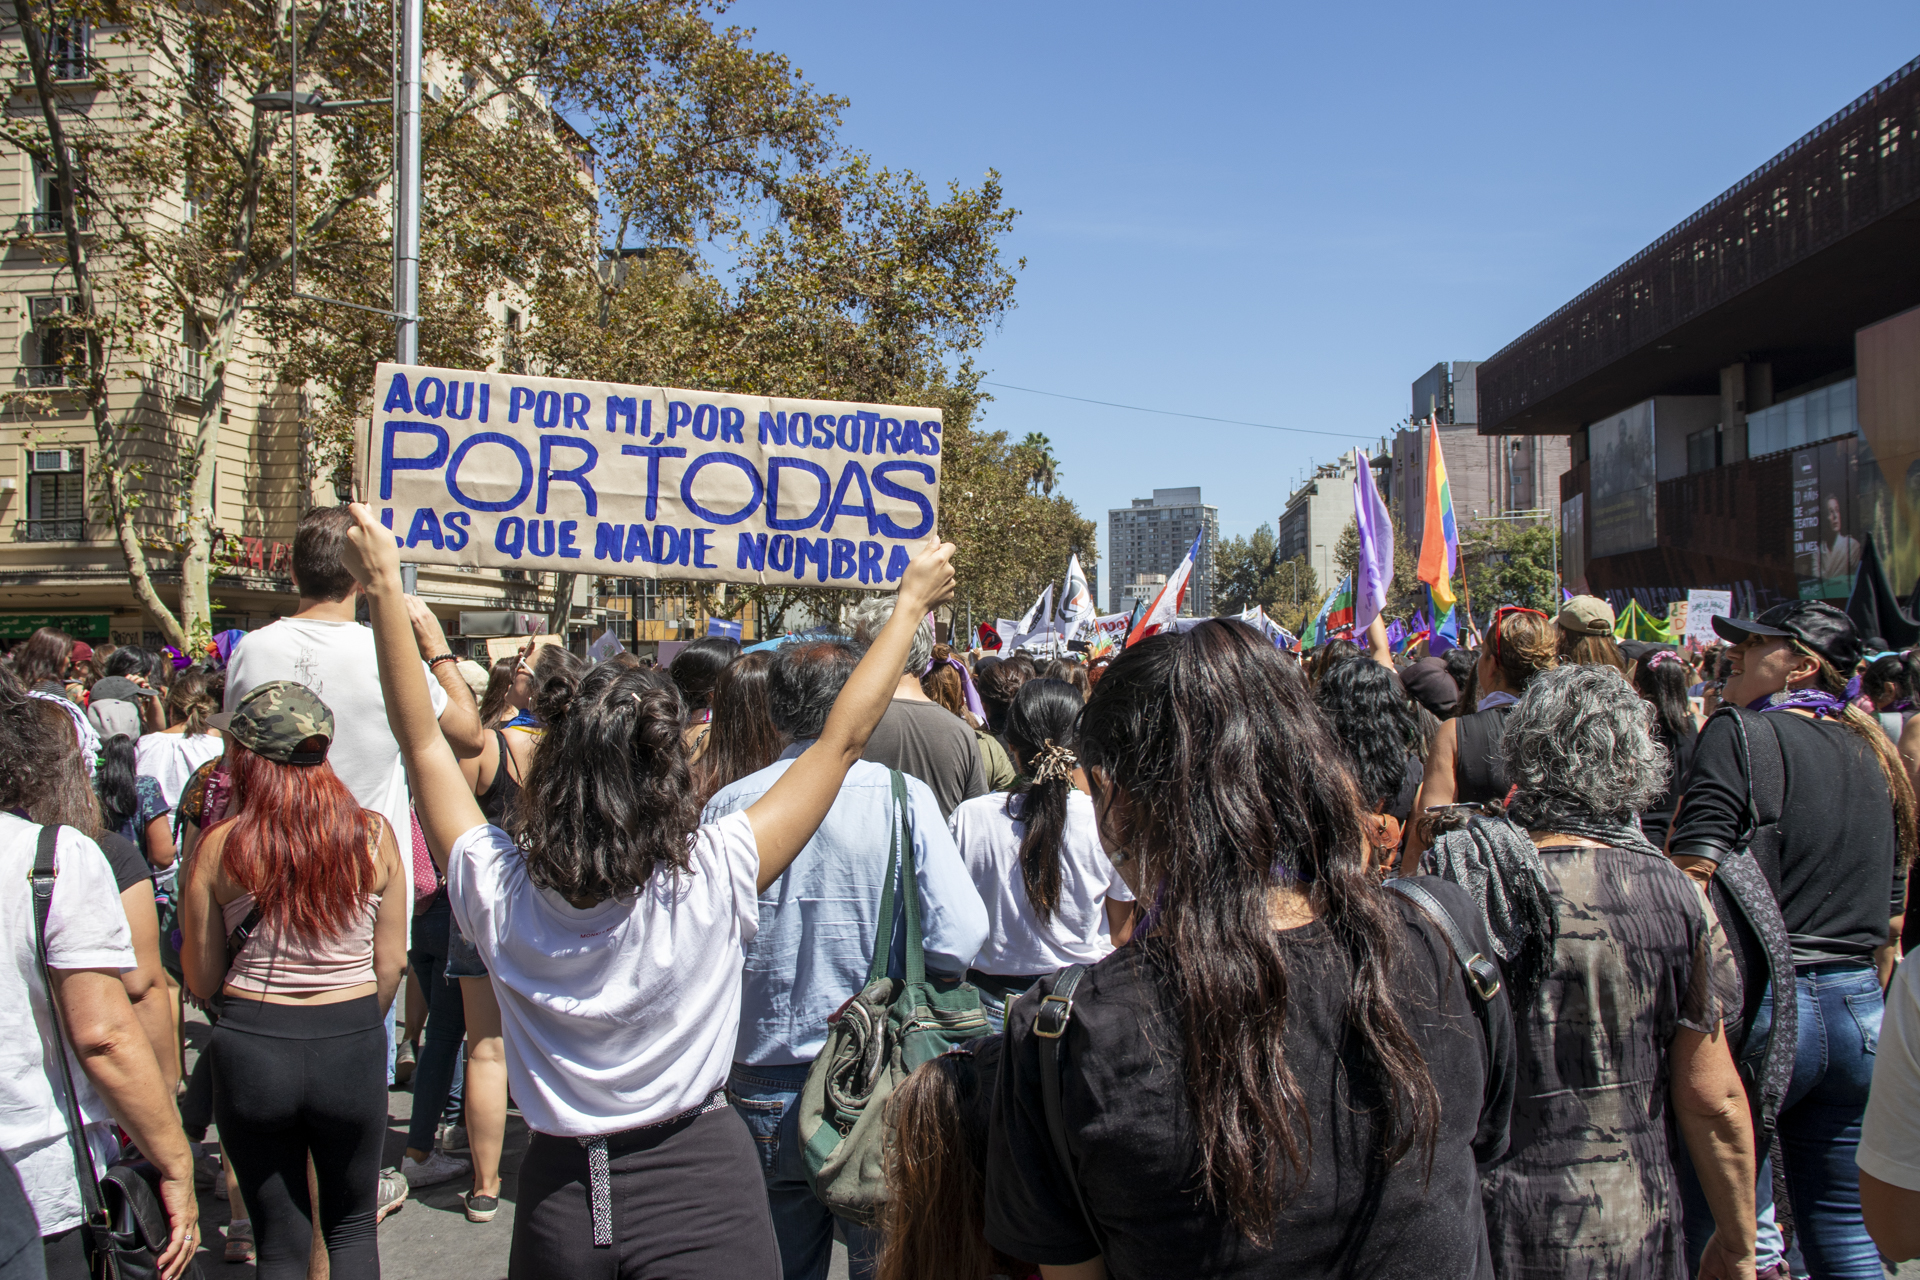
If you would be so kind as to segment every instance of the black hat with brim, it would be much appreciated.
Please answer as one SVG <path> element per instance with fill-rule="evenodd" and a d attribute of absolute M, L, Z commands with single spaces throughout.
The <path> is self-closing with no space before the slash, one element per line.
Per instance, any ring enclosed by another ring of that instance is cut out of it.
<path fill-rule="evenodd" d="M 1858 633 L 1851 619 L 1839 609 L 1820 601 L 1792 601 L 1769 609 L 1754 619 L 1743 620 L 1717 616 L 1711 620 L 1715 633 L 1736 645 L 1753 635 L 1796 640 L 1823 658 L 1843 676 L 1850 676 L 1863 653 Z"/>

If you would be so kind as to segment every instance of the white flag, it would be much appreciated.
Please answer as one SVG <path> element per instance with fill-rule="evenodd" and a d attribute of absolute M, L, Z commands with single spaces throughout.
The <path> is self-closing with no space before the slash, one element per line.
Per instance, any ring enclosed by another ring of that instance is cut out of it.
<path fill-rule="evenodd" d="M 1018 633 L 1022 635 L 1030 634 L 1042 626 L 1049 624 L 1052 618 L 1053 585 L 1049 583 L 1040 597 L 1018 623 Z"/>
<path fill-rule="evenodd" d="M 1096 615 L 1096 605 L 1076 552 L 1071 558 L 1061 598 L 1061 608 L 1064 625 L 1063 641 L 1070 642 L 1076 639 L 1081 628 Z"/>

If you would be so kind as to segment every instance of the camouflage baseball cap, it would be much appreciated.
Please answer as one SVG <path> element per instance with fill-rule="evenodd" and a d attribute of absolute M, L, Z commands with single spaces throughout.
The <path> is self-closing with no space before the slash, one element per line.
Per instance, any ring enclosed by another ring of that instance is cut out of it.
<path fill-rule="evenodd" d="M 292 681 L 280 680 L 263 684 L 250 691 L 233 711 L 209 717 L 209 723 L 235 738 L 242 745 L 269 760 L 282 764 L 307 765 L 325 762 L 334 731 L 334 720 L 331 711 L 308 687 Z M 325 743 L 318 751 L 301 749 L 304 744 L 317 737 Z"/>

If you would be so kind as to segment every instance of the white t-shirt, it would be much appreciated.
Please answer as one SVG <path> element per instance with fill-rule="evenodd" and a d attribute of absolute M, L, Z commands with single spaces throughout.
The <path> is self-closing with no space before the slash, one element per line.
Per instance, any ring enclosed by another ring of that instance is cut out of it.
<path fill-rule="evenodd" d="M 1869 1099 L 1856 1152 L 1857 1167 L 1883 1182 L 1910 1191 L 1920 1191 L 1920 965 L 1911 954 L 1899 967 L 1887 992 Z"/>
<path fill-rule="evenodd" d="M 406 849 L 410 801 L 403 760 L 388 723 L 371 629 L 357 622 L 286 618 L 247 634 L 235 647 L 229 664 L 223 710 L 231 711 L 255 687 L 277 680 L 292 680 L 307 687 L 327 705 L 334 717 L 334 735 L 327 761 L 360 806 L 381 813 Z M 426 678 L 434 715 L 438 718 L 449 702 L 444 688 L 429 674 Z"/>
<path fill-rule="evenodd" d="M 0 943 L 6 962 L 0 965 L 0 1145 L 18 1170 L 43 1236 L 63 1231 L 82 1222 L 82 1209 L 58 1078 L 59 1066 L 49 1047 L 60 1041 L 37 955 L 30 878 L 41 826 L 0 812 L 0 908 Z M 96 844 L 71 829 L 61 831 L 55 854 L 56 877 L 47 926 L 49 964 L 56 969 L 131 969 L 136 965 L 129 929 L 110 865 Z M 69 1064 L 96 1164 L 102 1168 L 117 1154 L 107 1109 L 70 1052 Z"/>
<path fill-rule="evenodd" d="M 1028 897 L 1018 854 L 1026 825 L 1008 815 L 1009 802 L 1017 810 L 1024 801 L 999 792 L 965 801 L 953 811 L 949 824 L 961 855 L 988 910 L 989 938 L 973 965 L 980 972 L 1009 977 L 1052 973 L 1072 963 L 1095 963 L 1113 950 L 1104 905 L 1106 898 L 1130 902 L 1134 898 L 1100 844 L 1094 806 L 1090 797 L 1076 789 L 1070 790 L 1061 853 L 1061 881 L 1057 909 L 1044 924 Z"/>
<path fill-rule="evenodd" d="M 137 774 L 155 779 L 169 809 L 177 808 L 182 790 L 196 769 L 223 753 L 225 744 L 221 737 L 212 733 L 196 734 L 153 732 L 142 735 L 136 742 Z"/>
<path fill-rule="evenodd" d="M 691 838 L 691 872 L 677 876 L 659 872 L 632 900 L 613 899 L 583 910 L 530 881 L 523 854 L 506 833 L 490 825 L 475 826 L 455 843 L 446 868 L 452 915 L 485 962 L 498 1002 L 511 1091 L 531 1129 L 549 1135 L 580 1138 L 650 1125 L 699 1106 L 725 1083 L 736 1043 L 745 954 L 758 929 L 758 848 L 744 811 L 701 826 Z"/>

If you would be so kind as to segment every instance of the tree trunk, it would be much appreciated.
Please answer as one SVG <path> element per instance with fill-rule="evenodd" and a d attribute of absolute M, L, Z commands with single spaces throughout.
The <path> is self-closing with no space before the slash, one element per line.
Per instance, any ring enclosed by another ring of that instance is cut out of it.
<path fill-rule="evenodd" d="M 127 562 L 130 581 L 137 598 L 160 628 L 168 643 L 184 652 L 187 645 L 186 628 L 158 596 L 134 520 L 134 507 L 128 494 L 121 442 L 114 432 L 108 400 L 104 345 L 93 323 L 95 315 L 90 264 L 82 238 L 73 165 L 55 95 L 45 46 L 31 10 L 30 0 L 14 0 L 14 9 L 30 63 L 51 146 L 56 186 L 64 210 L 66 247 L 80 315 L 85 323 L 87 362 L 84 391 L 96 437 L 95 462 L 100 471 L 117 542 Z M 49 22 L 55 18 L 49 5 Z"/>
<path fill-rule="evenodd" d="M 557 572 L 555 574 L 555 597 L 547 619 L 547 632 L 560 637 L 565 644 L 566 630 L 571 618 L 572 601 L 577 575 L 572 572 Z"/>
<path fill-rule="evenodd" d="M 181 557 L 181 621 L 189 635 L 200 639 L 212 634 L 211 580 L 215 466 L 224 406 L 225 375 L 239 325 L 241 298 L 230 293 L 224 300 L 209 353 L 209 376 L 194 434 Z"/>

